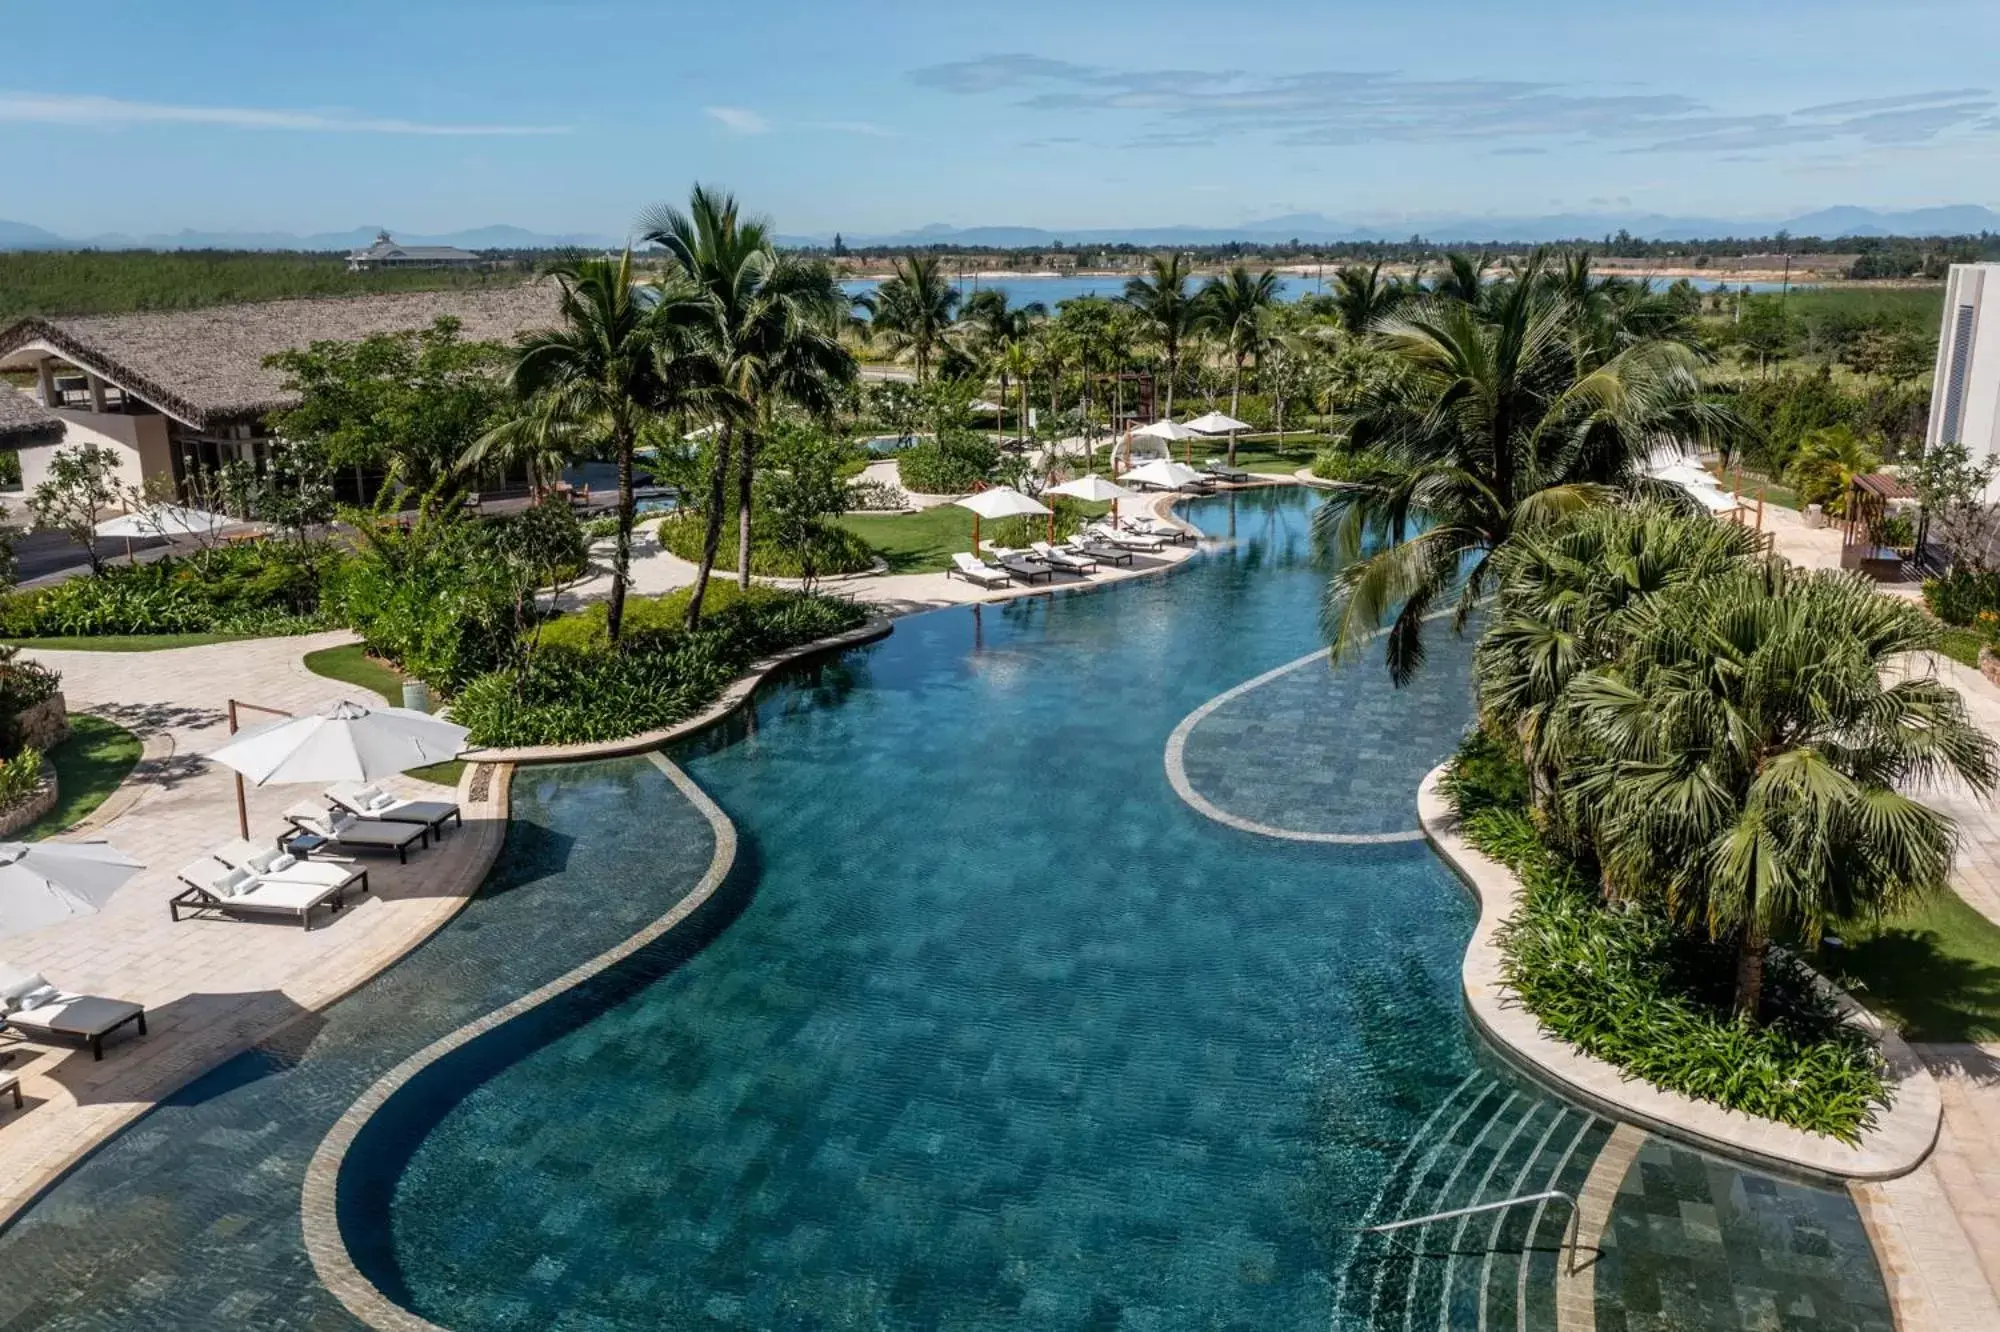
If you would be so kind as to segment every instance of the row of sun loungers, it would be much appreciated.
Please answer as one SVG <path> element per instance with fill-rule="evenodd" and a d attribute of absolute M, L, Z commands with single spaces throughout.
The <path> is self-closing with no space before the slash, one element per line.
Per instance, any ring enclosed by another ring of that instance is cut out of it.
<path fill-rule="evenodd" d="M 945 572 L 983 587 L 999 587 L 1018 582 L 1027 585 L 1052 581 L 1057 572 L 1080 577 L 1096 572 L 1103 564 L 1130 565 L 1136 553 L 1159 553 L 1170 543 L 1192 539 L 1179 527 L 1151 525 L 1135 519 L 1123 524 L 1096 523 L 1061 544 L 1035 541 L 1027 551 L 995 548 L 991 565 L 966 551 L 953 554 L 954 567 Z"/>

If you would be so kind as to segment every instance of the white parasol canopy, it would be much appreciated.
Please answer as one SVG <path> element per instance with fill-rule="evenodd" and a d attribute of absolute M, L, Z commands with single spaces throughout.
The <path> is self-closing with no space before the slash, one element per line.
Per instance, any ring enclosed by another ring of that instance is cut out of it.
<path fill-rule="evenodd" d="M 1686 488 L 1697 488 L 1720 489 L 1719 481 L 1714 475 L 1701 468 L 1685 463 L 1676 463 L 1650 472 L 1654 479 Z"/>
<path fill-rule="evenodd" d="M 0 843 L 0 936 L 19 934 L 97 912 L 128 879 L 145 867 L 103 841 L 80 842 Z"/>
<path fill-rule="evenodd" d="M 1191 483 L 1203 480 L 1202 474 L 1184 464 L 1162 459 L 1139 466 L 1124 474 L 1125 480 L 1166 489 L 1178 489 Z"/>
<path fill-rule="evenodd" d="M 1731 512 L 1742 508 L 1741 502 L 1730 495 L 1710 486 L 1683 485 L 1682 489 L 1710 512 L 1719 514 Z"/>
<path fill-rule="evenodd" d="M 1049 487 L 1045 493 L 1064 495 L 1093 502 L 1141 499 L 1140 494 L 1093 473 L 1061 484 Z"/>
<path fill-rule="evenodd" d="M 957 506 L 969 509 L 980 518 L 991 519 L 1031 515 L 1045 515 L 1051 512 L 1046 506 L 1010 487 L 1000 486 L 975 493 L 954 501 Z"/>
<path fill-rule="evenodd" d="M 969 413 L 980 415 L 997 415 L 1005 410 L 1000 404 L 983 399 L 978 399 L 969 404 L 967 409 Z"/>
<path fill-rule="evenodd" d="M 1219 412 L 1212 411 L 1185 424 L 1189 430 L 1201 435 L 1218 435 L 1250 430 L 1251 425 Z"/>
<path fill-rule="evenodd" d="M 342 701 L 315 712 L 281 719 L 242 730 L 210 756 L 261 786 L 268 783 L 369 781 L 455 758 L 464 749 L 469 730 L 415 710 Z"/>
<path fill-rule="evenodd" d="M 1132 432 L 1135 437 L 1140 437 L 1173 441 L 1185 440 L 1197 437 L 1202 433 L 1167 418 L 1136 429 Z"/>
<path fill-rule="evenodd" d="M 101 521 L 94 526 L 95 535 L 107 537 L 148 538 L 212 534 L 226 527 L 237 525 L 237 520 L 213 512 L 174 505 L 154 505 L 142 510 Z"/>

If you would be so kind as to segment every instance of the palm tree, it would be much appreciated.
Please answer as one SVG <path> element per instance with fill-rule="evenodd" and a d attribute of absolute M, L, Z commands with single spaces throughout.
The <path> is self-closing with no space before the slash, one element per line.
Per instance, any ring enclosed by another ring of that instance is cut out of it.
<path fill-rule="evenodd" d="M 1749 1022 L 1759 1018 L 1766 948 L 1774 937 L 1818 938 L 1827 921 L 1888 910 L 1947 884 L 1956 838 L 1952 820 L 1901 791 L 1952 777 L 1983 793 L 1995 784 L 1995 750 L 1953 688 L 1927 674 L 1885 679 L 1894 658 L 1935 646 L 1938 629 L 1920 607 L 1882 595 L 1857 574 L 1800 570 L 1771 557 L 1650 602 L 1635 614 L 1620 660 L 1582 676 L 1572 687 L 1578 730 L 1593 754 L 1573 769 L 1565 798 L 1592 833 L 1608 879 L 1660 893 L 1673 915 L 1737 946 L 1736 1009 Z"/>
<path fill-rule="evenodd" d="M 1725 574 L 1760 551 L 1760 537 L 1745 525 L 1714 521 L 1665 502 L 1592 507 L 1551 528 L 1519 533 L 1496 554 L 1496 594 L 1491 618 L 1474 654 L 1481 724 L 1489 733 L 1517 739 L 1539 809 L 1548 815 L 1558 773 L 1573 749 L 1565 722 L 1570 686 L 1585 671 L 1611 664 L 1622 650 L 1635 611 L 1654 597 Z"/>
<path fill-rule="evenodd" d="M 1643 460 L 1658 447 L 1699 450 L 1739 428 L 1728 409 L 1703 402 L 1694 351 L 1666 340 L 1641 342 L 1598 362 L 1577 362 L 1578 320 L 1588 316 L 1538 279 L 1539 255 L 1521 280 L 1500 284 L 1480 307 L 1444 298 L 1417 302 L 1378 326 L 1377 339 L 1395 367 L 1346 412 L 1352 444 L 1381 456 L 1383 475 L 1333 493 L 1314 520 L 1336 568 L 1323 608 L 1323 625 L 1337 658 L 1349 657 L 1389 619 L 1384 648 L 1393 680 L 1405 684 L 1423 664 L 1423 624 L 1438 602 L 1455 594 L 1457 628 L 1493 583 L 1492 557 L 1515 535 L 1641 484 Z"/>
<path fill-rule="evenodd" d="M 1447 271 L 1434 288 L 1434 295 L 1440 298 L 1456 300 L 1469 305 L 1479 305 L 1487 290 L 1486 274 L 1491 264 L 1491 257 L 1483 253 L 1473 256 L 1455 252 L 1447 255 Z"/>
<path fill-rule="evenodd" d="M 1276 273 L 1268 268 L 1253 277 L 1244 265 L 1235 265 L 1224 275 L 1210 279 L 1200 291 L 1198 322 L 1216 333 L 1232 358 L 1231 416 L 1239 411 L 1242 372 L 1245 361 L 1265 344 L 1265 317 L 1276 301 L 1279 285 Z M 1236 436 L 1231 433 L 1227 460 L 1233 467 L 1236 457 Z"/>
<path fill-rule="evenodd" d="M 702 344 L 718 393 L 723 429 L 718 431 L 702 560 L 688 610 L 688 625 L 697 623 L 719 543 L 730 459 L 733 451 L 738 489 L 738 586 L 749 587 L 756 449 L 778 406 L 789 403 L 817 416 L 831 412 L 841 388 L 854 379 L 857 366 L 839 339 L 851 302 L 825 264 L 778 254 L 764 219 L 742 217 L 734 197 L 696 186 L 686 211 L 664 206 L 650 210 L 640 223 L 645 239 L 666 249 L 670 272 L 705 298 L 710 318 Z"/>
<path fill-rule="evenodd" d="M 686 353 L 707 315 L 701 294 L 671 277 L 653 285 L 644 300 L 634 286 L 630 250 L 618 260 L 586 259 L 556 265 L 549 273 L 560 289 L 559 324 L 552 330 L 523 337 L 506 378 L 521 412 L 472 446 L 460 466 L 475 466 L 487 453 L 512 447 L 570 450 L 579 446 L 608 449 L 616 459 L 619 492 L 617 536 L 606 630 L 612 643 L 619 642 L 629 578 L 632 530 L 634 521 L 633 469 L 636 444 L 657 413 L 697 399 L 705 385 L 698 362 Z"/>
<path fill-rule="evenodd" d="M 1150 256 L 1146 273 L 1128 280 L 1121 301 L 1137 312 L 1149 337 L 1159 346 L 1166 363 L 1166 391 L 1162 419 L 1171 417 L 1183 345 L 1197 321 L 1196 297 L 1187 289 L 1190 276 L 1188 256 L 1179 253 Z"/>
<path fill-rule="evenodd" d="M 1819 503 L 1828 514 L 1839 515 L 1845 513 L 1845 503 L 1854 478 L 1874 471 L 1881 466 L 1881 457 L 1847 425 L 1837 425 L 1812 431 L 1804 436 L 1787 469 L 1801 504 Z"/>
<path fill-rule="evenodd" d="M 884 338 L 895 353 L 911 352 L 919 384 L 923 382 L 935 354 L 944 344 L 954 323 L 961 295 L 945 275 L 940 258 L 911 253 L 895 262 L 893 275 L 882 282 L 872 298 L 863 304 L 869 310 L 872 334 Z"/>
<path fill-rule="evenodd" d="M 1009 354 L 1023 345 L 1034 327 L 1048 315 L 1047 306 L 1040 301 L 1011 306 L 1006 291 L 996 288 L 986 288 L 975 292 L 965 300 L 960 311 L 960 327 L 968 333 L 973 349 L 997 374 L 999 381 L 999 400 L 1004 406 L 1012 379 L 1021 371 L 1024 357 Z M 1026 419 L 1024 408 L 1020 423 L 1023 433 Z"/>
<path fill-rule="evenodd" d="M 1370 331 L 1378 321 L 1390 313 L 1406 299 L 1407 292 L 1398 284 L 1384 282 L 1381 278 L 1382 262 L 1367 267 L 1352 265 L 1340 268 L 1334 275 L 1335 285 L 1332 300 L 1341 327 L 1350 334 L 1358 336 Z"/>

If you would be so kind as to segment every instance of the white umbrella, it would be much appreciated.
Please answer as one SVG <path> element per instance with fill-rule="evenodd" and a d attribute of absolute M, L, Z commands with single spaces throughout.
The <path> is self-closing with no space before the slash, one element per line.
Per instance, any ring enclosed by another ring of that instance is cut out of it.
<path fill-rule="evenodd" d="M 373 708 L 345 700 L 312 713 L 279 719 L 240 731 L 210 756 L 261 786 L 268 783 L 368 781 L 456 758 L 465 746 L 469 730 L 416 710 L 383 706 Z"/>
<path fill-rule="evenodd" d="M 1092 502 L 1100 502 L 1139 498 L 1139 494 L 1094 473 L 1061 484 L 1049 487 L 1045 493 L 1065 495 Z"/>
<path fill-rule="evenodd" d="M 1183 464 L 1164 459 L 1142 465 L 1124 474 L 1127 481 L 1173 490 L 1203 479 L 1200 473 Z"/>
<path fill-rule="evenodd" d="M 976 555 L 979 547 L 979 523 L 982 518 L 998 519 L 1007 517 L 1052 514 L 1052 510 L 1011 487 L 1000 486 L 983 490 L 954 501 L 957 506 L 969 509 L 973 514 L 972 550 Z"/>
<path fill-rule="evenodd" d="M 1721 484 L 1714 475 L 1701 468 L 1683 463 L 1677 463 L 1653 470 L 1650 474 L 1654 479 L 1687 488 L 1699 487 L 1719 490 Z"/>
<path fill-rule="evenodd" d="M 99 522 L 93 527 L 96 535 L 109 537 L 146 538 L 192 535 L 208 535 L 228 526 L 236 525 L 237 520 L 221 514 L 174 505 L 155 505 L 134 513 L 129 513 Z"/>
<path fill-rule="evenodd" d="M 1132 433 L 1136 436 L 1171 441 L 1184 440 L 1197 437 L 1201 432 L 1166 418 L 1136 429 Z"/>
<path fill-rule="evenodd" d="M 967 409 L 969 413 L 981 415 L 997 415 L 1005 410 L 1001 405 L 984 399 L 979 399 L 970 403 Z"/>
<path fill-rule="evenodd" d="M 1710 512 L 1719 514 L 1735 511 L 1742 507 L 1737 499 L 1713 487 L 1694 485 L 1682 485 L 1682 489 Z"/>
<path fill-rule="evenodd" d="M 130 877 L 145 867 L 103 841 L 80 842 L 0 843 L 0 936 L 18 934 L 97 912 Z"/>
<path fill-rule="evenodd" d="M 1250 425 L 1220 412 L 1212 411 L 1185 424 L 1189 430 L 1201 435 L 1216 435 L 1227 434 L 1251 429 Z"/>

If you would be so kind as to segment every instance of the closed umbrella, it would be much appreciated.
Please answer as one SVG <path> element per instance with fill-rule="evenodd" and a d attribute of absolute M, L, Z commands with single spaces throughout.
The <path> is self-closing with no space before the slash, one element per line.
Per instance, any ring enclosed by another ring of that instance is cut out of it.
<path fill-rule="evenodd" d="M 123 884 L 145 866 L 103 841 L 79 842 L 0 843 L 0 937 L 23 933 L 97 912 Z"/>
<path fill-rule="evenodd" d="M 238 773 L 239 820 L 245 837 L 249 836 L 241 780 L 247 777 L 253 784 L 369 782 L 411 769 L 452 760 L 464 749 L 469 730 L 416 710 L 343 701 L 310 713 L 286 717 L 239 731 L 210 757 Z"/>
<path fill-rule="evenodd" d="M 972 552 L 976 556 L 979 549 L 979 526 L 981 518 L 996 519 L 1015 516 L 1051 514 L 1051 510 L 1033 499 L 1010 487 L 1001 486 L 983 490 L 954 501 L 957 506 L 967 508 L 973 513 Z"/>

